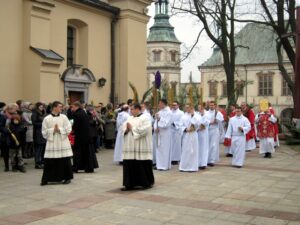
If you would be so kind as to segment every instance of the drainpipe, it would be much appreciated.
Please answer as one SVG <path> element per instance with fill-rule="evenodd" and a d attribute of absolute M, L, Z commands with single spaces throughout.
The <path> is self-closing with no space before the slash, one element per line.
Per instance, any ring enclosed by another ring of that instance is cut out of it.
<path fill-rule="evenodd" d="M 114 104 L 115 104 L 115 90 L 116 80 L 115 82 L 116 76 L 116 71 L 115 66 L 116 68 L 116 64 L 115 43 L 115 33 L 116 23 L 118 19 L 118 17 L 117 19 L 118 14 L 115 14 L 111 22 L 111 77 L 110 98 L 110 102 Z"/>

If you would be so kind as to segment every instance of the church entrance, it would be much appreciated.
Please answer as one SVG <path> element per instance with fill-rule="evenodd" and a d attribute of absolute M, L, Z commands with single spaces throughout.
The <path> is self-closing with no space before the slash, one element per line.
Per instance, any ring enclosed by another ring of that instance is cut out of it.
<path fill-rule="evenodd" d="M 84 101 L 84 93 L 82 92 L 73 91 L 69 91 L 69 99 L 70 103 L 74 103 L 76 101 Z"/>
<path fill-rule="evenodd" d="M 82 66 L 80 65 L 72 65 L 66 69 L 62 75 L 61 79 L 64 81 L 65 102 L 67 102 L 67 98 L 72 103 L 76 101 L 79 101 L 87 103 L 89 100 L 89 88 L 90 84 L 96 81 L 96 80 L 93 74 L 90 70 L 86 68 L 82 68 Z"/>

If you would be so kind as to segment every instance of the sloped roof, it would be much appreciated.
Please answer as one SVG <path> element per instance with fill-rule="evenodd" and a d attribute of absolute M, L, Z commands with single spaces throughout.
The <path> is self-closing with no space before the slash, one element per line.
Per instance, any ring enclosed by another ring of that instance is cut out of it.
<path fill-rule="evenodd" d="M 273 63 L 277 63 L 278 61 L 276 50 L 276 41 L 277 35 L 269 28 L 262 24 L 248 23 L 236 36 L 235 42 L 236 46 L 244 46 L 236 48 L 236 65 L 262 64 Z M 222 58 L 221 51 L 214 50 L 213 54 L 207 61 L 203 63 L 200 67 L 209 67 L 222 65 Z"/>
<path fill-rule="evenodd" d="M 44 58 L 47 59 L 62 61 L 65 59 L 60 55 L 54 51 L 52 50 L 37 48 L 30 46 L 31 51 L 32 50 L 39 55 Z"/>

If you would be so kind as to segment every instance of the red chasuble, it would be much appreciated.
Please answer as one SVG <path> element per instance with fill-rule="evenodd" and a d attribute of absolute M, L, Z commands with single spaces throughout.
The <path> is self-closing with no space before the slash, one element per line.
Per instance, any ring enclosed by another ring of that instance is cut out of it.
<path fill-rule="evenodd" d="M 259 120 L 257 128 L 258 133 L 258 137 L 261 138 L 265 138 L 274 137 L 275 134 L 274 129 L 274 124 L 270 121 L 269 120 L 270 115 L 268 114 L 259 114 Z"/>
<path fill-rule="evenodd" d="M 249 140 L 256 137 L 255 128 L 255 116 L 254 112 L 250 109 L 248 109 L 244 116 L 247 117 L 251 125 L 251 129 L 246 135 L 246 141 L 250 141 Z"/>

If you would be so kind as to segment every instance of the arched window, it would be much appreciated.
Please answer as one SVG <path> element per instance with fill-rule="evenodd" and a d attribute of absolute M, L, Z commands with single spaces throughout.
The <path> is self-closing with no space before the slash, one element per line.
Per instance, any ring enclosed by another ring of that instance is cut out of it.
<path fill-rule="evenodd" d="M 161 61 L 161 51 L 160 50 L 157 50 L 153 51 L 153 60 L 154 62 L 158 62 Z"/>
<path fill-rule="evenodd" d="M 176 53 L 177 52 L 173 51 L 169 53 L 171 53 L 171 60 L 172 62 L 176 62 Z"/>
<path fill-rule="evenodd" d="M 217 97 L 217 84 L 218 82 L 214 80 L 210 80 L 209 82 L 208 80 L 209 88 L 209 97 Z"/>
<path fill-rule="evenodd" d="M 74 27 L 70 26 L 68 26 L 67 29 L 67 67 L 71 66 L 76 63 L 74 61 L 75 55 L 75 48 L 76 44 L 75 43 L 75 39 L 76 29 Z"/>

